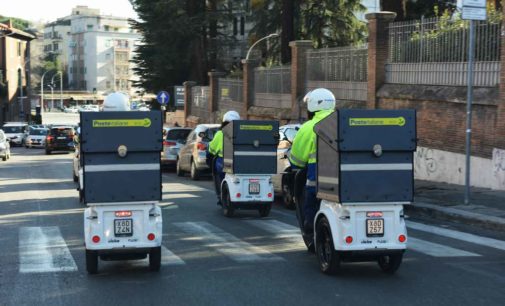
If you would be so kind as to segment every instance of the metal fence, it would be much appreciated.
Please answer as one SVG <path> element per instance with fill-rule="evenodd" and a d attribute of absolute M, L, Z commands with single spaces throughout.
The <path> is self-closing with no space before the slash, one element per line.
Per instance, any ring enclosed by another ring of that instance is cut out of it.
<path fill-rule="evenodd" d="M 315 50 L 311 50 L 307 52 L 307 77 L 306 84 L 307 90 L 323 87 L 331 90 L 334 94 L 337 100 L 367 101 L 367 81 L 368 49 L 365 45 L 357 47 L 346 47 L 330 48 Z"/>
<path fill-rule="evenodd" d="M 191 88 L 192 98 L 191 115 L 206 119 L 209 115 L 208 106 L 208 101 L 210 94 L 210 88 L 207 86 L 195 86 Z"/>
<path fill-rule="evenodd" d="M 243 80 L 238 79 L 219 78 L 219 101 L 226 101 L 243 102 Z"/>
<path fill-rule="evenodd" d="M 264 67 L 254 68 L 254 77 L 255 93 L 263 93 L 286 94 L 290 94 L 291 90 L 291 66 L 281 66 L 283 67 L 262 68 Z"/>
<path fill-rule="evenodd" d="M 359 82 L 367 82 L 367 69 L 368 49 L 366 45 L 358 47 L 342 47 L 311 50 L 307 52 L 307 80 L 312 81 L 336 81 Z"/>
<path fill-rule="evenodd" d="M 389 27 L 389 58 L 386 68 L 386 83 L 444 85 L 454 85 L 461 86 L 466 85 L 466 63 L 468 59 L 469 22 L 457 19 L 453 20 L 443 17 L 391 23 Z M 476 42 L 475 55 L 475 68 L 476 72 L 474 86 L 494 86 L 499 83 L 500 61 L 500 47 L 501 21 L 477 21 L 475 25 Z"/>
<path fill-rule="evenodd" d="M 253 104 L 256 106 L 268 107 L 291 108 L 291 66 L 283 66 L 281 67 L 265 68 L 261 67 L 254 70 L 254 99 Z"/>

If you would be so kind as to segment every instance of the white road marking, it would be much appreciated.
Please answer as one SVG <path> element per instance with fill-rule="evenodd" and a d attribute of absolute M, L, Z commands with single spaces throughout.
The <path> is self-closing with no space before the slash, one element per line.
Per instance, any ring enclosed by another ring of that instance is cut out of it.
<path fill-rule="evenodd" d="M 40 273 L 70 271 L 77 271 L 77 267 L 73 258 L 64 240 L 61 235 L 59 227 L 21 227 L 19 230 L 19 252 L 20 264 L 19 269 L 20 273 Z"/>
<path fill-rule="evenodd" d="M 192 239 L 197 239 L 204 242 L 204 246 L 209 247 L 226 256 L 237 262 L 250 262 L 273 261 L 283 261 L 284 259 L 269 252 L 264 249 L 248 243 L 206 222 L 183 222 L 179 223 L 174 223 L 175 226 L 192 235 L 193 235 Z"/>
<path fill-rule="evenodd" d="M 438 227 L 409 221 L 407 221 L 407 226 L 412 229 L 430 233 L 471 243 L 505 251 L 505 241 L 490 238 L 453 230 Z"/>
<path fill-rule="evenodd" d="M 281 240 L 281 243 L 274 244 L 273 249 L 277 252 L 281 252 L 306 249 L 300 230 L 298 227 L 276 220 L 245 220 L 243 221 L 255 227 L 266 231 L 271 234 L 272 238 Z"/>
<path fill-rule="evenodd" d="M 161 265 L 164 266 L 185 265 L 185 262 L 171 251 L 164 246 L 162 244 L 161 249 Z M 136 261 L 135 265 L 147 265 L 149 264 L 148 257 L 147 258 L 139 261 Z"/>
<path fill-rule="evenodd" d="M 466 251 L 435 243 L 414 238 L 409 235 L 407 242 L 407 250 L 411 249 L 411 250 L 432 256 L 437 257 L 464 257 L 481 256 L 481 255 L 474 253 Z"/>

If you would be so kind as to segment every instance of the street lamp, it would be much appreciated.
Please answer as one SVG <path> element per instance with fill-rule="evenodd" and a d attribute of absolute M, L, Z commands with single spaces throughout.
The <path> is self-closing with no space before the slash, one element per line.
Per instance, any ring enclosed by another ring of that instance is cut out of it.
<path fill-rule="evenodd" d="M 40 84 L 41 88 L 41 109 L 44 109 L 44 79 L 45 75 L 50 71 L 45 71 L 47 72 L 44 72 L 41 78 L 41 86 Z"/>
<path fill-rule="evenodd" d="M 246 56 L 246 61 L 249 60 L 249 57 L 252 50 L 258 43 L 264 40 L 271 38 L 279 37 L 279 34 L 277 33 L 273 33 L 266 36 L 264 37 L 255 42 L 249 49 Z"/>
<path fill-rule="evenodd" d="M 54 77 L 56 77 L 59 73 L 60 77 L 60 108 L 63 108 L 62 90 L 62 79 L 63 81 L 62 71 L 56 71 L 58 72 L 54 75 L 53 76 L 51 80 L 51 84 L 52 84 L 54 88 Z M 53 108 L 54 106 L 54 96 L 53 98 Z"/>

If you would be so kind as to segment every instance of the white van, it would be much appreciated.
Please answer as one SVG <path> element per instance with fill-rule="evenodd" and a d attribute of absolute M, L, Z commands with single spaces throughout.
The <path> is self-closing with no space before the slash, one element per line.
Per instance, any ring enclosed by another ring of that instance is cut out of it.
<path fill-rule="evenodd" d="M 11 145 L 15 145 L 20 146 L 24 145 L 24 141 L 26 137 L 28 129 L 28 124 L 25 122 L 8 122 L 3 125 L 2 129 L 4 132 L 7 138 L 11 139 L 10 140 Z"/>

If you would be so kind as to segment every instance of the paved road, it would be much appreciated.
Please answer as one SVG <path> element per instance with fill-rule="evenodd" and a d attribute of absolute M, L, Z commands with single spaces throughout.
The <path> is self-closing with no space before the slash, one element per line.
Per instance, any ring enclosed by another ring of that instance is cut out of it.
<path fill-rule="evenodd" d="M 233 219 L 224 218 L 217 208 L 210 181 L 193 182 L 188 178 L 177 178 L 172 172 L 163 175 L 163 204 L 164 232 L 162 268 L 159 273 L 148 272 L 147 261 L 111 262 L 100 262 L 100 274 L 91 276 L 86 273 L 83 244 L 83 207 L 79 204 L 71 174 L 71 154 L 43 155 L 43 150 L 14 148 L 12 159 L 0 164 L 0 305 L 295 305 L 385 305 L 500 305 L 505 299 L 505 238 L 500 234 L 485 233 L 468 228 L 463 225 L 433 224 L 409 218 L 409 250 L 398 273 L 392 276 L 383 274 L 374 263 L 344 264 L 340 275 L 331 277 L 320 274 L 315 256 L 306 252 L 296 228 L 294 213 L 277 205 L 269 218 L 259 219 L 256 212 L 246 212 Z"/>

